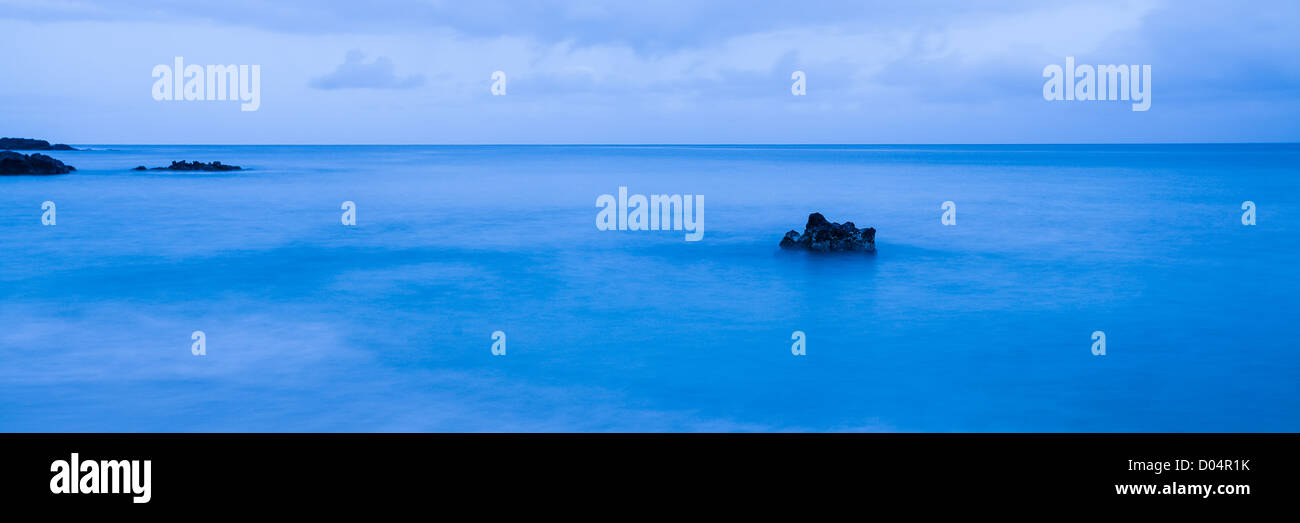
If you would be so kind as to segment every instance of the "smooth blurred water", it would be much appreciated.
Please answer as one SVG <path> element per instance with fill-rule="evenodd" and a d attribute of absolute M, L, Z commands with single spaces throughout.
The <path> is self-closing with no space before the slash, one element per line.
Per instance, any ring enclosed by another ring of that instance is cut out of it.
<path fill-rule="evenodd" d="M 91 146 L 94 150 L 51 154 L 79 168 L 67 176 L 0 178 L 0 431 L 511 431 L 515 430 L 1254 431 L 1300 431 L 1297 284 L 1300 145 L 1153 145 L 1149 146 L 891 146 L 539 147 Z M 685 243 L 682 232 L 598 231 L 594 200 L 621 187 L 638 194 L 705 194 L 705 240 Z M 810 211 L 878 229 L 876 256 L 817 256 L 777 252 L 783 232 L 801 227 Z M 185 174 L 128 171 L 184 159 L 242 164 L 244 172 Z M 1242 226 L 1240 205 L 1247 199 L 1258 204 L 1258 226 Z M 190 355 L 190 333 L 205 330 L 208 356 Z M 940 225 L 940 203 L 957 202 L 958 225 Z M 807 332 L 807 357 L 791 356 L 791 332 Z M 508 356 L 492 356 L 490 333 L 506 331 Z M 345 199 L 358 204 L 357 228 L 339 222 Z M 57 226 L 41 226 L 41 202 L 57 203 Z M 1090 354 L 1095 329 L 1107 334 L 1107 356 Z"/>

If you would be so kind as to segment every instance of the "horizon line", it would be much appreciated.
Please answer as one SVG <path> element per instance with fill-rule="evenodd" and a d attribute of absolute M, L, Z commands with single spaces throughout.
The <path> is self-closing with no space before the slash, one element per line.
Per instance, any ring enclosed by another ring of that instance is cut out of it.
<path fill-rule="evenodd" d="M 936 142 L 858 143 L 776 143 L 770 142 L 748 143 L 560 143 L 112 143 L 68 142 L 67 145 L 96 146 L 307 146 L 399 146 L 422 147 L 612 147 L 676 147 L 781 146 L 807 147 L 812 146 L 1037 146 L 1073 146 L 1096 145 L 1128 146 L 1153 145 L 1300 145 L 1300 141 L 1238 141 L 1198 142 L 1155 141 L 1151 142 Z"/>

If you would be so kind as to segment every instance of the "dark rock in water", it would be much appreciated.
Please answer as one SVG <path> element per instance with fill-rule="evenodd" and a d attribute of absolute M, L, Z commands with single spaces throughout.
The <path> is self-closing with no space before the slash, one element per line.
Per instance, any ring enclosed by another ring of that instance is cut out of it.
<path fill-rule="evenodd" d="M 875 228 L 858 229 L 851 221 L 842 224 L 830 222 L 820 213 L 812 213 L 809 217 L 803 235 L 794 230 L 788 231 L 780 243 L 782 249 L 801 249 L 819 252 L 861 252 L 872 253 L 876 251 L 874 242 Z"/>
<path fill-rule="evenodd" d="M 141 165 L 142 166 L 138 166 L 131 170 L 140 171 L 144 171 L 148 169 L 145 166 Z"/>
<path fill-rule="evenodd" d="M 184 161 L 173 161 L 169 167 L 157 167 L 148 170 L 194 171 L 232 171 L 241 170 L 241 166 L 226 165 L 218 161 L 207 163 L 195 161 L 188 162 Z M 146 170 L 145 166 L 139 166 L 133 169 L 137 171 Z"/>
<path fill-rule="evenodd" d="M 37 150 L 46 151 L 50 150 L 67 151 L 75 151 L 76 149 L 64 144 L 57 144 L 51 145 L 48 141 L 42 140 L 22 138 L 7 138 L 0 138 L 0 149 L 15 150 Z"/>
<path fill-rule="evenodd" d="M 75 167 L 69 166 L 58 160 L 42 154 L 36 153 L 29 155 L 8 151 L 0 151 L 0 175 L 40 175 L 63 174 L 75 171 Z"/>

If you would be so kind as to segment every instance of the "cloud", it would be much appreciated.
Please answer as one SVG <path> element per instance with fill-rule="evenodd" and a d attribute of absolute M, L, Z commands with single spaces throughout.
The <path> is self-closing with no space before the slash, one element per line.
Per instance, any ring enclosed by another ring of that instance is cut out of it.
<path fill-rule="evenodd" d="M 995 5 L 947 0 L 917 0 L 902 3 L 883 1 L 869 3 L 851 0 L 804 0 L 796 10 L 782 3 L 766 3 L 743 0 L 661 0 L 654 2 L 628 2 L 624 0 L 480 0 L 472 2 L 377 0 L 362 3 L 339 0 L 282 0 L 271 3 L 260 0 L 227 0 L 219 5 L 168 0 L 120 0 L 110 3 L 94 0 L 0 0 L 0 18 L 31 20 L 37 22 L 86 20 L 109 21 L 180 21 L 201 25 L 243 26 L 284 33 L 309 34 L 369 34 L 424 33 L 441 28 L 478 39 L 511 36 L 532 38 L 548 44 L 569 40 L 584 45 L 618 43 L 653 52 L 706 44 L 749 33 L 774 31 L 793 26 L 847 23 L 884 29 L 922 19 L 934 24 L 943 19 L 959 19 L 973 13 L 998 12 L 1013 14 L 1041 2 L 1034 0 L 1005 0 Z"/>
<path fill-rule="evenodd" d="M 423 75 L 398 76 L 392 61 L 386 57 L 381 56 L 368 63 L 364 61 L 366 56 L 360 49 L 347 52 L 344 63 L 340 65 L 331 73 L 312 79 L 309 85 L 314 88 L 326 90 L 347 89 L 408 89 L 421 86 L 426 82 Z"/>
<path fill-rule="evenodd" d="M 633 143 L 1090 141 L 1294 141 L 1300 134 L 1300 65 L 1297 40 L 1289 36 L 1300 17 L 1300 3 L 1283 0 L 1263 1 L 1246 13 L 1210 0 L 1099 0 L 967 2 L 956 0 L 877 1 L 808 0 L 796 10 L 735 0 L 634 3 L 614 0 L 566 0 L 397 3 L 287 0 L 247 9 L 255 0 L 231 0 L 219 8 L 192 2 L 121 0 L 109 7 L 84 0 L 0 0 L 0 40 L 22 48 L 1 71 L 0 111 L 13 127 L 71 142 L 268 141 L 314 143 Z M 198 130 L 164 129 L 175 111 L 203 111 L 207 106 L 123 102 L 141 99 L 139 71 L 183 55 L 189 63 L 259 63 L 267 74 L 263 87 L 276 112 L 216 115 L 227 120 Z M 1155 110 L 1137 115 L 1120 104 L 1047 104 L 1041 96 L 1043 66 L 1062 63 L 1067 55 L 1085 64 L 1151 64 L 1155 73 Z M 146 116 L 165 123 L 100 127 L 87 115 L 118 110 L 122 119 Z M 500 69 L 509 75 L 509 96 L 490 95 L 491 74 Z M 808 97 L 794 98 L 789 90 L 794 69 L 807 73 Z M 353 102 L 323 113 L 318 107 L 336 100 L 335 89 L 348 89 Z M 81 88 L 83 76 L 103 79 L 91 93 Z M 357 49 L 383 50 L 386 58 L 362 55 Z M 112 50 L 87 44 L 108 39 L 116 41 Z M 434 116 L 448 125 L 428 126 Z"/>

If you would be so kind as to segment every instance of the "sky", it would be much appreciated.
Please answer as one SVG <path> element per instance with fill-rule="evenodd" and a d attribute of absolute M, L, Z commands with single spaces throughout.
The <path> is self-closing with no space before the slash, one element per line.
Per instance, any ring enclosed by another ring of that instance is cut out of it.
<path fill-rule="evenodd" d="M 616 1 L 598 0 L 472 1 L 156 1 L 0 0 L 0 136 L 32 137 L 73 144 L 575 144 L 698 143 L 1037 143 L 1300 142 L 1300 1 L 1229 2 L 1129 0 L 967 2 L 963 1 Z M 1064 64 L 1068 55 L 1080 64 L 1150 65 L 1151 109 L 1139 112 L 1123 101 L 1051 101 L 1043 99 L 1044 67 Z M 260 104 L 256 111 L 241 111 L 238 101 L 155 101 L 153 69 L 180 56 L 187 64 L 260 66 Z M 793 71 L 805 72 L 805 96 L 792 95 Z M 506 95 L 492 95 L 493 72 L 505 72 Z"/>

